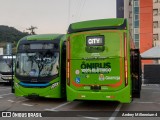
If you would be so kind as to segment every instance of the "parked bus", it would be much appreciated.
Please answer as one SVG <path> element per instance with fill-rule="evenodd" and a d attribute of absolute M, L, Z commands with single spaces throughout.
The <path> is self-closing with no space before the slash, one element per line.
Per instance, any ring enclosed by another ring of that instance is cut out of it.
<path fill-rule="evenodd" d="M 122 103 L 130 103 L 133 97 L 140 97 L 141 81 L 141 66 L 139 50 L 134 48 L 134 44 L 130 38 L 129 29 L 127 19 L 117 18 L 113 19 L 106 19 L 85 21 L 74 23 L 70 25 L 68 29 L 67 41 L 67 68 L 66 72 L 67 78 L 67 101 L 80 100 L 99 100 L 114 101 L 118 101 Z"/>
<path fill-rule="evenodd" d="M 59 34 L 44 34 L 40 35 L 33 35 L 22 38 L 19 42 L 17 46 L 17 53 L 15 69 L 14 83 L 15 95 L 18 96 L 22 96 L 30 98 L 35 97 L 57 98 L 60 98 L 65 97 L 65 83 L 66 79 L 65 74 L 65 63 L 66 59 L 65 42 L 65 35 Z"/>
<path fill-rule="evenodd" d="M 11 67 L 15 65 L 14 64 L 15 58 L 17 56 L 13 55 L 14 56 L 10 55 L 0 55 L 0 82 L 7 83 L 11 83 L 13 76 L 12 77 L 13 73 L 14 66 L 13 68 Z"/>

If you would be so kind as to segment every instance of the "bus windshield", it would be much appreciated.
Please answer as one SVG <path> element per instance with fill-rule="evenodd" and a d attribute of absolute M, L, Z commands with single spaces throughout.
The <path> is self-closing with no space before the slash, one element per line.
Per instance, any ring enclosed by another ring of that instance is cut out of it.
<path fill-rule="evenodd" d="M 10 59 L 1 59 L 0 62 L 0 72 L 12 72 L 12 60 Z"/>
<path fill-rule="evenodd" d="M 52 51 L 48 52 L 43 51 L 41 52 L 35 52 L 23 53 L 19 53 L 17 54 L 16 69 L 16 74 L 17 74 L 24 77 L 47 77 L 56 75 L 60 72 L 58 72 L 59 62 L 59 52 L 50 52 Z"/>
<path fill-rule="evenodd" d="M 16 56 L 12 55 L 14 56 L 8 55 L 1 55 L 0 58 L 0 72 L 3 73 L 11 73 L 12 71 L 12 65 L 13 65 L 13 70 L 14 68 L 14 63 Z M 12 64 L 12 60 L 13 60 L 13 64 Z"/>

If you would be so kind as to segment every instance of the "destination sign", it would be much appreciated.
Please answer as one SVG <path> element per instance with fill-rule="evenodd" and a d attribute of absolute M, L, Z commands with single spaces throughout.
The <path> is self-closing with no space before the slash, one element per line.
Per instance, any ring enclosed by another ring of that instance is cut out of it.
<path fill-rule="evenodd" d="M 56 48 L 56 45 L 52 43 L 43 43 L 45 44 L 41 43 L 35 43 L 37 44 L 33 43 L 35 44 L 24 44 L 22 48 L 24 50 L 39 50 L 52 49 Z"/>
<path fill-rule="evenodd" d="M 26 49 L 32 49 L 30 50 L 35 49 L 53 49 L 54 48 L 54 44 L 48 44 L 50 43 L 45 44 L 41 44 L 39 43 L 37 44 L 27 44 L 23 45 L 23 48 Z"/>
<path fill-rule="evenodd" d="M 87 36 L 86 39 L 86 45 L 89 46 L 103 46 L 104 44 L 104 36 Z"/>

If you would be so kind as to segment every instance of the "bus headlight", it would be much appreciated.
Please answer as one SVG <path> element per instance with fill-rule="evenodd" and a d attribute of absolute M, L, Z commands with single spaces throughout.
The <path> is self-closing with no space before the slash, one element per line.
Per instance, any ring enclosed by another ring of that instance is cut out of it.
<path fill-rule="evenodd" d="M 19 84 L 17 83 L 15 83 L 15 87 L 18 88 L 19 88 Z"/>

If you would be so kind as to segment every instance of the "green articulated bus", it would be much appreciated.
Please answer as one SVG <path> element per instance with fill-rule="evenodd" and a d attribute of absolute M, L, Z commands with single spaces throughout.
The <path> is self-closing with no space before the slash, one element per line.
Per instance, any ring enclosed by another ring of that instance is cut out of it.
<path fill-rule="evenodd" d="M 140 97 L 141 83 L 141 64 L 139 51 L 138 49 L 134 49 L 134 45 L 130 37 L 128 23 L 127 19 L 119 18 L 114 18 L 112 19 L 105 19 L 85 21 L 74 23 L 69 26 L 66 40 L 67 46 L 66 51 L 67 49 L 66 70 L 66 81 L 67 99 L 68 101 L 79 100 L 99 100 L 114 101 L 118 101 L 122 103 L 130 103 L 133 97 Z"/>
<path fill-rule="evenodd" d="M 16 96 L 22 96 L 30 98 L 37 96 L 41 97 L 52 98 L 61 98 L 66 96 L 66 90 L 65 86 L 66 80 L 66 70 L 65 72 L 66 66 L 65 67 L 66 59 L 66 52 L 65 35 L 61 34 L 43 34 L 41 35 L 33 35 L 27 36 L 21 39 L 18 44 L 17 47 L 16 63 L 15 67 L 14 78 L 14 91 Z"/>

